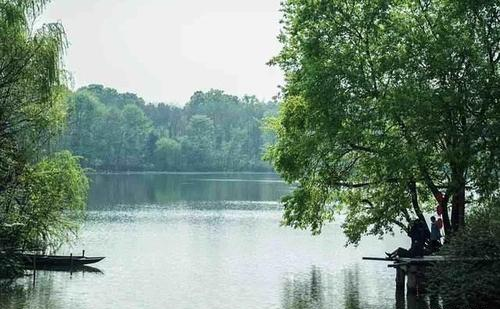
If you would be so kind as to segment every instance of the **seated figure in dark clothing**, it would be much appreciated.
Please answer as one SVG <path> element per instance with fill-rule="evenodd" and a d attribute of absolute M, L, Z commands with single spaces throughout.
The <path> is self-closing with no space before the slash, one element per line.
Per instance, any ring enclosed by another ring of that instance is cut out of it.
<path fill-rule="evenodd" d="M 441 241 L 440 242 L 442 236 L 440 231 L 440 227 L 438 224 L 438 222 L 434 216 L 432 216 L 431 219 L 431 233 L 430 238 L 429 251 L 432 253 L 439 251 L 440 247 L 442 246 Z"/>
<path fill-rule="evenodd" d="M 429 233 L 427 228 L 423 222 L 419 219 L 416 219 L 413 223 L 407 235 L 411 238 L 411 245 L 410 249 L 401 248 L 401 247 L 390 253 L 386 253 L 387 257 L 392 259 L 398 257 L 406 257 L 410 258 L 415 257 L 420 257 L 424 255 L 424 247 L 427 239 L 429 239 Z"/>

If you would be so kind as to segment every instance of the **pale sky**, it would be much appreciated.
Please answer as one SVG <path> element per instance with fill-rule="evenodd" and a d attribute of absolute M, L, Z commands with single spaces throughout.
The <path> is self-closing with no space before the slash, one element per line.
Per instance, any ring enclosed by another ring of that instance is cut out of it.
<path fill-rule="evenodd" d="M 187 102 L 195 90 L 221 89 L 230 94 L 241 96 L 245 94 L 255 95 L 260 99 L 270 99 L 278 93 L 278 85 L 282 84 L 283 78 L 279 68 L 266 66 L 266 62 L 280 51 L 280 45 L 276 38 L 280 28 L 280 0 L 52 0 L 40 21 L 61 21 L 65 27 L 70 45 L 65 57 L 66 68 L 73 74 L 74 89 L 88 84 L 96 83 L 115 88 L 122 92 L 134 92 L 149 102 L 166 102 L 181 105 Z"/>

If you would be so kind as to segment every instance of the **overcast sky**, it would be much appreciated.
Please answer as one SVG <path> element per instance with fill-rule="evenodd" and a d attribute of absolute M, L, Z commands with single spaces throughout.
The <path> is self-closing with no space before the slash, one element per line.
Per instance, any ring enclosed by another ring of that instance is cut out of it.
<path fill-rule="evenodd" d="M 276 39 L 280 26 L 279 0 L 53 0 L 46 10 L 41 21 L 61 21 L 65 27 L 70 44 L 66 57 L 66 67 L 73 74 L 75 88 L 92 83 L 98 83 L 123 91 L 134 92 L 149 102 L 167 102 L 182 105 L 187 101 L 194 91 L 215 88 L 240 96 L 246 94 L 256 95 L 259 99 L 270 99 L 278 93 L 277 85 L 282 84 L 282 75 L 277 67 L 267 67 L 266 62 L 279 51 L 280 46 Z"/>

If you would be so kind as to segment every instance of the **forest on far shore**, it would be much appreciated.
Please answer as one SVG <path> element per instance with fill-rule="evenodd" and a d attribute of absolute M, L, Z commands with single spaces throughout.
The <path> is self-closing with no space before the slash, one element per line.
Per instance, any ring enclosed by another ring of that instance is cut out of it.
<path fill-rule="evenodd" d="M 58 149 L 67 149 L 81 157 L 81 165 L 99 171 L 272 171 L 270 165 L 261 159 L 265 146 L 273 141 L 273 135 L 263 130 L 263 121 L 266 117 L 276 115 L 278 108 L 277 102 L 263 102 L 252 96 L 238 97 L 226 94 L 220 90 L 211 90 L 207 92 L 196 91 L 184 107 L 180 107 L 163 103 L 155 104 L 147 103 L 137 95 L 130 93 L 120 93 L 113 89 L 98 85 L 88 85 L 68 95 L 68 124 L 56 144 Z"/>

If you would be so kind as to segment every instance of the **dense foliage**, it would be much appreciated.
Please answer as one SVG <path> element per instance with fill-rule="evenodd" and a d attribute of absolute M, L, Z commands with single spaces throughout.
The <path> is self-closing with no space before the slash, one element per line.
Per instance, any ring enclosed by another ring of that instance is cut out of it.
<path fill-rule="evenodd" d="M 466 209 L 480 202 L 498 198 L 500 153 L 500 79 L 500 6 L 498 1 L 436 0 L 415 1 L 305 0 L 289 0 L 283 2 L 284 22 L 280 38 L 284 48 L 272 62 L 282 67 L 287 77 L 279 116 L 270 123 L 279 138 L 267 155 L 277 170 L 288 182 L 299 182 L 298 188 L 285 199 L 285 222 L 289 225 L 319 232 L 324 221 L 333 219 L 337 212 L 347 213 L 344 229 L 351 242 L 357 243 L 361 236 L 368 233 L 380 235 L 392 230 L 395 223 L 405 230 L 413 217 L 423 218 L 424 207 L 432 211 L 439 202 L 443 208 L 444 227 L 448 234 L 464 225 Z"/>
<path fill-rule="evenodd" d="M 25 0 L 1 0 L 0 5 L 0 251 L 19 249 L 47 248 L 58 244 L 76 231 L 77 225 L 70 218 L 81 213 L 84 208 L 87 188 L 87 180 L 76 158 L 67 152 L 51 153 L 49 141 L 63 128 L 66 112 L 64 78 L 61 61 L 61 55 L 65 42 L 65 36 L 62 26 L 57 23 L 44 25 L 37 29 L 33 28 L 34 21 L 40 13 L 47 1 Z M 12 275 L 16 270 L 10 266 L 11 257 L 1 254 L 0 275 Z"/>
<path fill-rule="evenodd" d="M 141 98 L 129 93 L 122 94 L 115 90 L 98 85 L 91 85 L 80 89 L 71 95 L 69 99 L 70 110 L 68 127 L 63 136 L 61 148 L 66 148 L 83 157 L 83 164 L 97 170 L 116 171 L 129 170 L 182 171 L 200 171 L 215 170 L 220 171 L 269 170 L 269 166 L 260 159 L 265 144 L 271 142 L 271 135 L 267 135 L 261 131 L 262 118 L 276 114 L 277 106 L 274 102 L 264 103 L 248 96 L 241 98 L 225 94 L 221 91 L 196 92 L 184 108 L 163 104 L 146 104 Z"/>
<path fill-rule="evenodd" d="M 469 217 L 466 227 L 454 236 L 453 241 L 447 244 L 440 253 L 444 255 L 465 257 L 469 259 L 448 263 L 439 264 L 429 270 L 428 275 L 430 282 L 429 292 L 437 294 L 441 296 L 445 305 L 454 305 L 458 308 L 500 308 L 500 302 L 500 282 L 499 278 L 500 270 L 500 206 L 498 202 L 475 210 Z"/>

